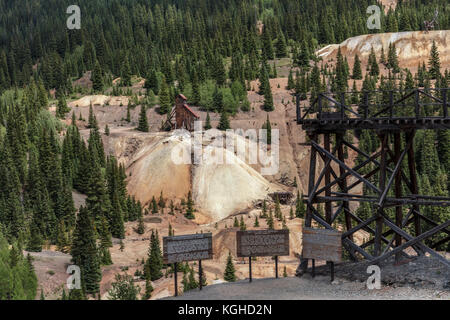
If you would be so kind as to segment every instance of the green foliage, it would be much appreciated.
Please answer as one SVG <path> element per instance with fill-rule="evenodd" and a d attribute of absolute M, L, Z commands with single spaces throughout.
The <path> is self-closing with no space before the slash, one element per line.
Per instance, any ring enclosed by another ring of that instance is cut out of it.
<path fill-rule="evenodd" d="M 361 80 L 363 77 L 362 78 L 361 62 L 358 55 L 356 54 L 354 59 L 354 63 L 352 75 L 352 78 L 356 80 Z"/>
<path fill-rule="evenodd" d="M 266 220 L 267 222 L 268 229 L 273 230 L 274 230 L 274 219 L 271 207 L 269 210 L 269 214 Z"/>
<path fill-rule="evenodd" d="M 163 77 L 161 88 L 159 94 L 159 98 L 160 104 L 159 113 L 162 114 L 167 114 L 171 112 L 172 106 L 172 100 L 170 94 L 169 87 L 165 79 Z"/>
<path fill-rule="evenodd" d="M 245 231 L 246 229 L 246 225 L 244 221 L 243 217 L 242 215 L 240 221 L 239 226 L 241 231 Z"/>
<path fill-rule="evenodd" d="M 297 196 L 296 205 L 295 216 L 298 218 L 304 218 L 306 212 L 306 208 L 305 204 L 302 199 L 302 196 L 298 190 L 297 192 Z"/>
<path fill-rule="evenodd" d="M 188 193 L 188 195 L 186 205 L 187 208 L 186 209 L 185 217 L 188 219 L 195 219 L 194 210 L 194 203 L 192 198 L 192 194 L 190 190 Z"/>
<path fill-rule="evenodd" d="M 440 76 L 440 59 L 438 50 L 435 42 L 433 39 L 433 42 L 430 54 L 429 63 L 429 72 L 432 79 L 438 79 Z"/>
<path fill-rule="evenodd" d="M 115 277 L 115 282 L 111 283 L 112 288 L 108 292 L 109 300 L 138 300 L 138 296 L 140 292 L 140 288 L 134 285 L 133 277 L 129 275 L 125 274 L 124 275 L 116 274 Z"/>
<path fill-rule="evenodd" d="M 258 216 L 255 216 L 254 228 L 255 227 L 259 227 L 259 223 Z"/>
<path fill-rule="evenodd" d="M 143 103 L 141 106 L 141 109 L 139 117 L 139 124 L 137 128 L 138 131 L 147 132 L 149 131 L 149 127 L 147 117 L 147 109 L 145 105 Z"/>
<path fill-rule="evenodd" d="M 80 207 L 80 208 L 74 233 L 74 238 L 71 249 L 72 260 L 74 264 L 79 266 L 81 270 L 81 281 L 85 287 L 86 293 L 93 294 L 99 292 L 99 284 L 102 277 L 96 242 L 94 224 L 88 210 L 84 207 Z"/>
<path fill-rule="evenodd" d="M 149 247 L 148 258 L 144 267 L 144 272 L 146 279 L 153 281 L 160 279 L 163 276 L 162 271 L 163 263 L 158 233 L 156 230 L 156 233 L 152 230 Z"/>
<path fill-rule="evenodd" d="M 232 258 L 231 253 L 230 251 L 229 254 L 227 258 L 226 267 L 224 273 L 224 280 L 229 282 L 233 282 L 236 281 L 235 269 Z"/>
<path fill-rule="evenodd" d="M 10 249 L 7 241 L 0 231 L 0 300 L 33 300 L 37 293 L 37 279 L 32 262 L 31 256 L 29 254 L 25 259 L 19 250 L 17 244 L 13 244 Z"/>

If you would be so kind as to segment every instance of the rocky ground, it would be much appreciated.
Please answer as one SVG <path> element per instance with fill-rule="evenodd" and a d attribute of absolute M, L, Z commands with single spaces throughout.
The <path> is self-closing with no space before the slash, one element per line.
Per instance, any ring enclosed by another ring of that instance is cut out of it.
<path fill-rule="evenodd" d="M 227 283 L 207 286 L 202 291 L 194 290 L 185 293 L 177 298 L 171 297 L 165 299 L 194 300 L 225 300 L 229 299 L 238 300 L 349 300 L 450 300 L 450 291 L 424 288 L 402 287 L 397 287 L 382 285 L 380 290 L 375 289 L 371 290 L 367 289 L 365 281 L 361 282 L 357 280 L 353 281 L 337 278 L 335 282 L 330 283 L 330 278 L 326 276 L 316 276 L 313 280 L 309 274 L 301 278 L 293 277 L 274 279 L 275 278 L 254 280 L 251 284 L 247 281 L 241 281 L 234 283 Z"/>
<path fill-rule="evenodd" d="M 403 259 L 396 263 L 393 257 L 379 263 L 381 274 L 381 280 L 383 284 L 395 287 L 407 286 L 420 289 L 427 288 L 433 290 L 450 290 L 450 269 L 444 265 L 434 257 L 426 256 L 417 256 L 410 260 Z M 335 276 L 350 281 L 365 281 L 369 275 L 366 268 L 372 264 L 368 262 L 352 263 L 348 262 L 335 265 Z M 330 271 L 328 266 L 324 265 L 316 268 L 316 274 L 321 275 L 328 275 Z M 446 253 L 448 260 L 450 257 L 450 253 Z"/>

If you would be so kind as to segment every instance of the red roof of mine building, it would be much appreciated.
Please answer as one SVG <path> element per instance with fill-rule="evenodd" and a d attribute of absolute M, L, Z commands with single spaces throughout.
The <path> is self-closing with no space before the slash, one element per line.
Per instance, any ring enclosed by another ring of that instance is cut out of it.
<path fill-rule="evenodd" d="M 186 104 L 184 104 L 184 106 L 190 113 L 194 115 L 194 117 L 199 118 L 200 118 L 199 115 L 198 115 Z"/>
<path fill-rule="evenodd" d="M 187 99 L 183 94 L 179 94 L 179 98 L 180 96 L 183 100 L 187 101 Z"/>

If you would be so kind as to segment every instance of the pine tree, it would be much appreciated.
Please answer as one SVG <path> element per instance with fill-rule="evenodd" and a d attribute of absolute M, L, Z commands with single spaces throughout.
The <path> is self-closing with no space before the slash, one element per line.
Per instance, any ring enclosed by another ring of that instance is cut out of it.
<path fill-rule="evenodd" d="M 389 46 L 388 56 L 388 60 L 387 67 L 392 70 L 393 73 L 397 73 L 400 71 L 397 53 L 396 50 L 395 44 L 390 43 Z"/>
<path fill-rule="evenodd" d="M 89 212 L 83 205 L 79 210 L 77 221 L 74 233 L 74 237 L 71 249 L 72 261 L 81 268 L 81 279 L 87 293 L 92 294 L 99 292 L 99 284 L 102 277 L 97 250 L 94 224 L 91 217 L 89 216 Z"/>
<path fill-rule="evenodd" d="M 145 283 L 145 292 L 142 298 L 142 300 L 147 300 L 151 298 L 151 293 L 152 293 L 154 289 L 152 285 L 150 280 L 147 279 Z"/>
<path fill-rule="evenodd" d="M 155 69 L 152 69 L 148 77 L 145 82 L 144 87 L 146 89 L 149 91 L 151 90 L 155 94 L 157 94 L 159 91 L 159 83 L 156 71 Z"/>
<path fill-rule="evenodd" d="M 93 128 L 98 128 L 97 120 L 95 114 L 94 115 L 92 104 L 90 104 L 89 110 L 88 127 L 88 128 L 95 129 Z"/>
<path fill-rule="evenodd" d="M 105 127 L 105 131 L 104 132 L 106 136 L 109 136 L 110 134 L 110 130 L 108 126 L 108 124 L 106 124 Z"/>
<path fill-rule="evenodd" d="M 163 197 L 163 191 L 161 191 L 160 196 L 158 203 L 158 206 L 161 208 L 165 208 L 165 201 Z"/>
<path fill-rule="evenodd" d="M 191 268 L 189 272 L 188 285 L 189 289 L 191 290 L 193 289 L 198 288 L 199 284 L 196 280 L 195 277 L 193 268 Z"/>
<path fill-rule="evenodd" d="M 42 237 L 41 232 L 35 222 L 31 223 L 30 238 L 27 245 L 26 250 L 30 252 L 41 252 L 42 250 L 43 241 Z"/>
<path fill-rule="evenodd" d="M 111 212 L 110 225 L 111 235 L 116 238 L 123 239 L 125 238 L 124 221 L 123 215 L 122 206 L 119 199 L 119 192 L 118 190 L 114 190 L 111 205 L 112 210 Z"/>
<path fill-rule="evenodd" d="M 144 234 L 145 230 L 145 227 L 142 215 L 138 218 L 138 226 L 136 230 L 137 233 L 141 235 Z"/>
<path fill-rule="evenodd" d="M 162 114 L 169 114 L 171 111 L 172 106 L 171 103 L 170 90 L 165 78 L 163 78 L 162 81 L 161 88 L 159 94 L 159 98 L 160 104 L 159 113 Z"/>
<path fill-rule="evenodd" d="M 268 217 L 267 216 L 267 204 L 265 199 L 263 200 L 262 209 L 262 215 L 260 215 L 264 218 Z"/>
<path fill-rule="evenodd" d="M 368 67 L 370 71 L 370 75 L 373 76 L 378 77 L 378 76 L 380 73 L 379 67 L 373 47 L 372 48 L 369 57 Z"/>
<path fill-rule="evenodd" d="M 282 218 L 282 213 L 281 211 L 280 204 L 278 196 L 276 196 L 275 203 L 275 216 L 280 222 Z"/>
<path fill-rule="evenodd" d="M 287 52 L 286 41 L 284 36 L 282 32 L 280 32 L 280 33 L 277 40 L 276 47 L 276 54 L 278 58 L 282 58 L 287 56 Z"/>
<path fill-rule="evenodd" d="M 58 101 L 56 112 L 56 116 L 61 119 L 64 119 L 66 114 L 71 110 L 67 107 L 67 104 L 64 95 L 61 95 Z"/>
<path fill-rule="evenodd" d="M 97 60 L 95 67 L 92 73 L 92 85 L 94 92 L 102 92 L 104 84 L 103 83 L 103 73 L 100 65 Z"/>
<path fill-rule="evenodd" d="M 229 252 L 229 254 L 227 258 L 226 268 L 225 269 L 224 276 L 224 280 L 230 282 L 235 282 L 236 280 L 235 270 L 232 259 L 231 252 Z"/>
<path fill-rule="evenodd" d="M 273 230 L 274 228 L 274 218 L 272 213 L 272 209 L 270 207 L 269 214 L 269 215 L 267 219 L 266 219 L 268 227 L 268 229 Z"/>
<path fill-rule="evenodd" d="M 291 90 L 295 88 L 295 83 L 294 81 L 292 69 L 290 69 L 288 77 L 288 81 L 287 90 Z"/>
<path fill-rule="evenodd" d="M 131 70 L 128 57 L 125 57 L 125 58 L 122 65 L 121 73 L 121 77 L 120 82 L 121 86 L 125 87 L 126 86 L 130 86 L 132 85 L 131 80 Z"/>
<path fill-rule="evenodd" d="M 230 124 L 228 119 L 228 115 L 225 109 L 223 109 L 219 122 L 217 129 L 224 131 L 228 129 L 230 129 Z"/>
<path fill-rule="evenodd" d="M 183 288 L 183 292 L 186 292 L 190 290 L 189 283 L 187 275 L 187 271 L 185 270 L 183 270 L 183 277 L 182 282 Z"/>
<path fill-rule="evenodd" d="M 361 80 L 363 77 L 362 78 L 361 62 L 358 55 L 356 54 L 354 59 L 354 63 L 352 75 L 352 78 L 356 80 Z"/>
<path fill-rule="evenodd" d="M 111 232 L 110 234 L 108 223 L 104 215 L 101 219 L 100 223 L 100 227 L 98 230 L 100 242 L 99 249 L 98 247 L 100 261 L 101 265 L 111 265 L 112 263 L 111 255 L 108 247 L 112 247 Z"/>
<path fill-rule="evenodd" d="M 186 211 L 185 216 L 187 219 L 195 219 L 194 210 L 194 203 L 192 198 L 192 194 L 190 190 L 188 193 L 187 201 L 186 205 L 187 207 Z"/>
<path fill-rule="evenodd" d="M 272 134 L 271 125 L 269 117 L 269 114 L 267 114 L 267 118 L 265 124 L 263 125 L 263 129 L 265 129 L 267 133 L 266 135 L 266 139 L 267 145 L 271 145 L 271 138 Z"/>
<path fill-rule="evenodd" d="M 149 127 L 146 112 L 147 110 L 145 105 L 143 104 L 142 103 L 139 119 L 139 123 L 137 129 L 138 131 L 147 132 L 149 131 Z"/>
<path fill-rule="evenodd" d="M 240 222 L 239 226 L 241 231 L 245 231 L 246 229 L 246 225 L 244 221 L 243 216 L 241 216 Z"/>
<path fill-rule="evenodd" d="M 60 220 L 58 227 L 57 244 L 57 246 L 58 250 L 64 253 L 70 252 L 69 251 L 69 247 L 70 245 L 66 228 L 64 221 L 65 220 Z"/>
<path fill-rule="evenodd" d="M 211 123 L 209 112 L 208 110 L 206 117 L 206 120 L 204 128 L 204 130 L 208 130 L 212 128 Z"/>
<path fill-rule="evenodd" d="M 158 206 L 156 200 L 154 196 L 152 196 L 151 205 L 152 210 L 151 208 L 152 215 L 153 214 L 159 213 L 158 212 Z"/>
<path fill-rule="evenodd" d="M 259 223 L 258 216 L 255 216 L 254 228 L 255 227 L 259 227 Z"/>
<path fill-rule="evenodd" d="M 274 59 L 274 53 L 272 41 L 270 34 L 270 32 L 267 27 L 265 24 L 262 35 L 263 49 L 263 54 L 265 58 L 265 59 L 269 60 Z"/>
<path fill-rule="evenodd" d="M 163 276 L 162 271 L 163 264 L 162 257 L 159 240 L 157 231 L 156 233 L 152 230 L 149 249 L 148 258 L 146 265 L 146 277 L 152 281 L 158 280 Z"/>
<path fill-rule="evenodd" d="M 221 90 L 219 90 L 218 86 L 216 86 L 213 95 L 213 107 L 216 112 L 222 112 L 226 109 L 224 107 L 223 94 Z"/>
<path fill-rule="evenodd" d="M 266 112 L 270 112 L 275 110 L 274 105 L 272 92 L 270 88 L 270 83 L 264 95 L 264 102 L 263 107 Z"/>
<path fill-rule="evenodd" d="M 306 210 L 304 202 L 302 200 L 302 195 L 301 195 L 298 190 L 297 195 L 296 206 L 296 210 L 295 214 L 297 218 L 303 218 L 306 212 Z"/>
<path fill-rule="evenodd" d="M 439 54 L 436 43 L 433 39 L 433 42 L 430 54 L 429 65 L 429 72 L 432 80 L 433 79 L 438 79 L 440 76 L 440 59 Z"/>
<path fill-rule="evenodd" d="M 307 40 L 303 40 L 301 47 L 300 53 L 297 60 L 298 65 L 302 67 L 307 67 L 309 66 L 310 54 L 308 49 L 308 45 L 306 41 Z"/>
<path fill-rule="evenodd" d="M 195 105 L 199 105 L 201 101 L 201 96 L 200 89 L 198 81 L 198 77 L 196 73 L 194 73 L 194 76 L 192 82 L 192 104 Z"/>
<path fill-rule="evenodd" d="M 237 228 L 238 226 L 239 228 L 239 222 L 236 216 L 234 219 L 233 227 Z"/>

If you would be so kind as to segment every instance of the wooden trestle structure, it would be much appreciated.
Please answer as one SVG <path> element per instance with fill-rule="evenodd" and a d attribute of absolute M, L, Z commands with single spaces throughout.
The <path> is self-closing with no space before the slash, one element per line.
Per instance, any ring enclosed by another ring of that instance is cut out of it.
<path fill-rule="evenodd" d="M 448 112 L 450 89 L 446 89 L 414 89 L 407 92 L 390 91 L 386 92 L 381 91 L 352 93 L 321 93 L 315 98 L 297 95 L 297 121 L 307 133 L 309 141 L 305 144 L 311 146 L 308 190 L 308 194 L 304 197 L 307 207 L 305 226 L 310 228 L 313 220 L 326 229 L 334 229 L 333 224 L 339 215 L 343 215 L 344 227 L 342 235 L 342 243 L 352 260 L 367 259 L 375 264 L 393 255 L 397 260 L 410 257 L 403 249 L 412 247 L 417 255 L 429 254 L 450 268 L 450 261 L 435 251 L 437 247 L 447 244 L 450 240 L 450 220 L 438 223 L 421 213 L 423 206 L 450 206 L 450 198 L 424 195 L 419 195 L 413 139 L 417 130 L 450 129 L 450 119 Z M 359 148 L 357 144 L 346 140 L 346 130 L 353 130 L 357 136 L 363 130 L 369 130 L 380 139 L 380 147 L 372 154 L 368 154 Z M 370 217 L 358 217 L 356 210 L 351 210 L 350 202 L 368 202 L 372 208 Z M 353 167 L 345 157 L 345 148 L 352 149 L 364 160 Z M 363 230 L 372 235 L 363 243 L 356 244 L 352 236 L 359 230 Z M 354 189 L 361 184 L 371 192 L 364 195 Z M 324 216 L 319 213 L 316 205 L 324 203 Z M 305 271 L 309 262 L 302 258 L 300 268 Z M 436 234 L 441 234 L 440 241 L 432 239 Z M 348 102 L 353 100 L 358 102 L 354 104 Z M 319 160 L 324 165 L 318 166 Z"/>

